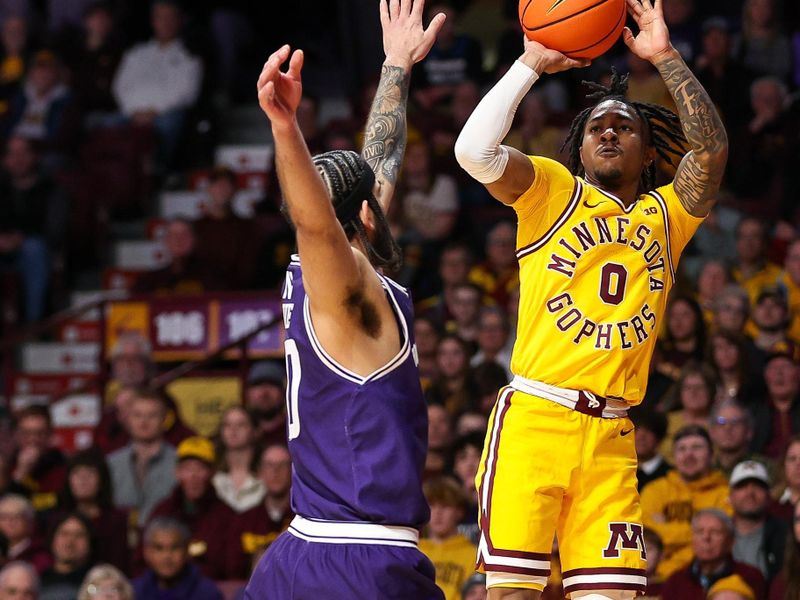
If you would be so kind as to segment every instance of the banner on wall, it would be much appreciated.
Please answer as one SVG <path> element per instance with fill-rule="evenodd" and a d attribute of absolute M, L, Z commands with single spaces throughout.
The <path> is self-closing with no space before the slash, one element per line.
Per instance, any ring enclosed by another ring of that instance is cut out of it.
<path fill-rule="evenodd" d="M 109 303 L 106 310 L 106 331 L 105 348 L 107 357 L 122 332 L 137 331 L 152 344 L 152 358 L 158 362 L 199 360 L 272 320 L 280 313 L 280 300 L 277 294 L 254 294 L 214 295 L 158 297 Z M 251 339 L 248 345 L 248 355 L 257 358 L 280 357 L 283 352 L 283 328 L 280 322 Z M 240 353 L 238 348 L 228 352 L 225 358 L 237 358 Z"/>

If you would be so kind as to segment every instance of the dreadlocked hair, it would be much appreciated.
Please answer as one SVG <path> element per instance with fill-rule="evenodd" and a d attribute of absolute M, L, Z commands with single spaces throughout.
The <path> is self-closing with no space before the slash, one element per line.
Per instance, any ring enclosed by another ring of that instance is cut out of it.
<path fill-rule="evenodd" d="M 631 101 L 626 98 L 629 74 L 620 75 L 613 66 L 609 87 L 593 82 L 581 81 L 591 91 L 585 97 L 596 102 L 579 113 L 572 122 L 569 131 L 561 148 L 562 152 L 568 151 L 567 166 L 573 175 L 584 177 L 585 171 L 580 156 L 584 130 L 590 114 L 598 104 L 605 100 L 618 100 L 631 107 L 639 117 L 646 128 L 649 142 L 654 146 L 659 157 L 673 167 L 677 167 L 676 159 L 680 160 L 685 152 L 686 140 L 678 116 L 670 110 L 660 105 Z M 642 191 L 648 191 L 656 188 L 656 161 L 643 169 L 640 185 Z"/>
<path fill-rule="evenodd" d="M 354 236 L 358 237 L 366 250 L 368 259 L 373 266 L 391 271 L 397 271 L 401 264 L 401 251 L 391 234 L 384 212 L 371 191 L 361 200 L 366 200 L 376 219 L 376 237 L 374 245 L 369 239 L 364 226 L 358 214 L 346 220 L 339 219 L 348 240 L 352 240 Z M 335 150 L 312 157 L 314 164 L 320 174 L 331 197 L 334 209 L 338 210 L 364 176 L 366 170 L 371 168 L 359 154 L 353 151 Z M 292 223 L 284 205 L 281 210 L 287 218 Z"/>

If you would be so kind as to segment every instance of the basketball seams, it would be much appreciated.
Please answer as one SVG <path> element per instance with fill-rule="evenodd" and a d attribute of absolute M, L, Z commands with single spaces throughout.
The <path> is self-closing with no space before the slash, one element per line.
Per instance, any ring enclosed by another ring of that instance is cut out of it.
<path fill-rule="evenodd" d="M 573 50 L 569 50 L 565 51 L 565 54 L 572 54 L 589 50 L 603 44 L 607 41 L 610 36 L 614 35 L 621 23 L 623 23 L 626 17 L 627 13 L 626 7 L 627 6 L 623 5 L 622 13 L 619 19 L 612 29 L 602 38 L 592 45 L 577 49 Z"/>
<path fill-rule="evenodd" d="M 522 28 L 527 32 L 535 32 L 571 19 L 582 14 L 592 10 L 606 3 L 611 0 L 601 0 L 576 12 L 533 28 L 528 27 L 524 25 L 524 17 L 528 7 L 532 4 L 533 0 L 529 0 L 529 1 L 522 13 L 520 21 Z"/>

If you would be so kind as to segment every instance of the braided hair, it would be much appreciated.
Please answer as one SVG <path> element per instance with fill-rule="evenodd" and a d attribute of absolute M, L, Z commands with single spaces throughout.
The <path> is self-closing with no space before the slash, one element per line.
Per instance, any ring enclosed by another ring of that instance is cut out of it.
<path fill-rule="evenodd" d="M 675 158 L 680 160 L 685 152 L 686 139 L 683 133 L 679 118 L 674 112 L 660 105 L 631 101 L 626 98 L 629 74 L 621 75 L 612 67 L 611 81 L 608 87 L 592 82 L 582 81 L 591 91 L 585 98 L 595 101 L 593 105 L 581 111 L 573 121 L 561 149 L 568 154 L 567 166 L 574 176 L 584 176 L 585 172 L 580 155 L 585 127 L 591 113 L 598 104 L 605 100 L 617 100 L 631 107 L 641 120 L 649 143 L 654 146 L 659 157 L 676 168 Z M 656 168 L 655 163 L 643 168 L 640 185 L 642 190 L 647 191 L 654 189 L 656 185 Z"/>
<path fill-rule="evenodd" d="M 338 219 L 349 241 L 357 235 L 366 250 L 369 261 L 373 266 L 395 272 L 401 266 L 401 251 L 391 234 L 387 220 L 381 207 L 373 193 L 374 173 L 363 157 L 354 151 L 346 150 L 334 150 L 314 156 L 313 161 L 330 195 Z M 376 220 L 376 234 L 374 243 L 369 240 L 364 225 L 359 216 L 361 205 L 365 199 Z M 291 220 L 284 203 L 282 211 L 291 225 Z"/>

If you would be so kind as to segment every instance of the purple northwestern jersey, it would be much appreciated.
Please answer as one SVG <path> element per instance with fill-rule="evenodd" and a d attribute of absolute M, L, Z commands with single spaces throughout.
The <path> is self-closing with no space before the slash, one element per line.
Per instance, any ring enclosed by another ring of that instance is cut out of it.
<path fill-rule="evenodd" d="M 311 319 L 309 301 L 304 289 L 299 259 L 294 255 L 288 268 L 282 295 L 282 305 L 286 337 L 288 436 L 293 468 L 291 500 L 293 512 L 306 518 L 336 521 L 353 521 L 419 527 L 429 520 L 429 509 L 420 486 L 427 447 L 427 409 L 421 388 L 413 336 L 413 305 L 409 293 L 390 279 L 379 275 L 395 317 L 400 334 L 402 346 L 395 358 L 369 376 L 363 377 L 341 366 L 326 353 L 316 336 Z"/>

